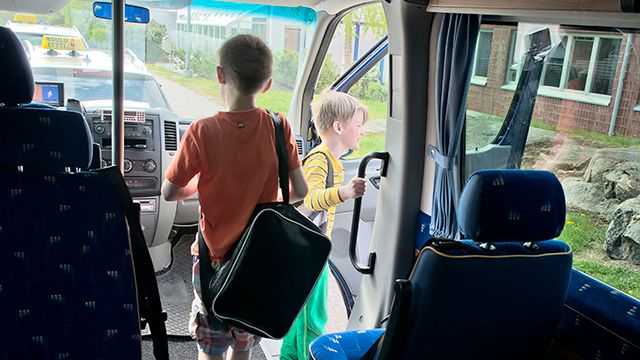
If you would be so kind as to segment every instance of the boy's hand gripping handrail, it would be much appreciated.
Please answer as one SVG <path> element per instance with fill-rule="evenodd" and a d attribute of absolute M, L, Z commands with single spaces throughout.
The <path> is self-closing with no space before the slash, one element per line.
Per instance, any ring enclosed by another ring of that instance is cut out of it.
<path fill-rule="evenodd" d="M 351 229 L 349 247 L 349 256 L 352 264 L 357 271 L 363 274 L 372 274 L 374 269 L 376 257 L 376 253 L 374 252 L 369 253 L 368 264 L 363 267 L 358 264 L 356 251 L 357 247 L 357 240 L 360 215 L 362 203 L 362 197 L 354 199 L 354 206 Z M 389 156 L 389 152 L 370 152 L 360 162 L 358 170 L 358 177 L 364 178 L 365 176 L 367 164 L 372 160 L 377 159 L 382 160 L 382 166 L 380 174 L 381 177 L 386 177 Z"/>

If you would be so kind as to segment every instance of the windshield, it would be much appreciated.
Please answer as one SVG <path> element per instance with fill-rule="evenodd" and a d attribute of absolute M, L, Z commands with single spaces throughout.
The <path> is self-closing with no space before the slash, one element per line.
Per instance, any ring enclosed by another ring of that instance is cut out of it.
<path fill-rule="evenodd" d="M 237 34 L 246 33 L 257 35 L 265 41 L 273 52 L 273 85 L 269 91 L 258 96 L 257 105 L 287 114 L 306 49 L 312 38 L 316 22 L 316 11 L 303 7 L 284 7 L 256 4 L 195 0 L 189 6 L 179 9 L 151 9 L 151 20 L 148 25 L 125 23 L 125 68 L 130 67 L 146 75 L 136 77 L 125 74 L 125 100 L 146 102 L 152 107 L 168 108 L 184 119 L 195 119 L 210 116 L 217 111 L 225 109 L 216 78 L 217 51 L 225 40 Z M 92 2 L 84 0 L 72 0 L 56 13 L 26 17 L 31 23 L 17 22 L 24 19 L 11 12 L 0 12 L 0 24 L 11 24 L 33 46 L 25 45 L 31 52 L 36 80 L 64 82 L 65 98 L 73 97 L 83 100 L 112 100 L 111 69 L 112 26 L 111 21 L 93 17 Z M 45 41 L 37 32 L 49 27 L 51 36 L 75 32 L 83 43 L 78 55 L 68 56 L 69 49 L 57 49 L 58 55 L 43 48 L 55 41 Z M 99 69 L 100 75 L 83 73 L 88 69 Z M 78 59 L 86 60 L 87 65 L 76 64 Z"/>
<path fill-rule="evenodd" d="M 35 81 L 52 81 L 64 83 L 65 98 L 74 98 L 83 101 L 102 100 L 111 99 L 113 90 L 112 87 L 111 71 L 85 71 L 77 69 L 61 68 L 33 68 L 34 77 Z M 139 74 L 129 74 L 125 74 L 124 91 L 125 101 L 133 101 L 145 103 L 152 108 L 159 108 L 168 109 L 167 105 L 162 95 L 159 85 L 151 76 Z"/>

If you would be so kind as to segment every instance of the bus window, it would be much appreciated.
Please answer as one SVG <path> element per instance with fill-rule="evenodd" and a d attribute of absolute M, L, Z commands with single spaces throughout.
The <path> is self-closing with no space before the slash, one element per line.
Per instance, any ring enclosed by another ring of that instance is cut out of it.
<path fill-rule="evenodd" d="M 360 7 L 347 13 L 343 18 L 334 34 L 324 59 L 315 89 L 314 98 L 330 87 L 343 73 L 341 85 L 335 90 L 348 92 L 359 99 L 369 109 L 369 119 L 365 126 L 365 134 L 360 141 L 360 149 L 344 157 L 349 159 L 362 157 L 371 151 L 383 151 L 387 119 L 389 66 L 388 55 L 368 65 L 363 75 L 361 70 L 346 74 L 356 61 L 369 53 L 372 49 L 387 33 L 386 21 L 380 3 Z M 351 76 L 359 79 L 349 83 L 349 80 L 344 78 Z"/>
<path fill-rule="evenodd" d="M 488 64 L 473 71 L 475 75 L 486 70 L 486 83 L 479 83 L 477 76 L 472 77 L 467 104 L 465 175 L 482 168 L 505 168 L 542 169 L 552 171 L 562 181 L 567 205 L 566 224 L 560 238 L 572 246 L 574 253 L 574 267 L 632 296 L 640 297 L 640 236 L 636 231 L 640 205 L 640 108 L 635 90 L 640 79 L 639 38 L 620 30 L 525 24 L 518 25 L 482 24 L 475 65 L 479 65 L 478 59 L 488 59 Z M 526 72 L 524 59 L 531 48 L 527 35 L 540 28 L 549 28 L 553 45 L 546 53 L 538 78 L 537 97 L 528 117 L 511 121 L 509 110 L 520 81 Z M 513 162 L 513 143 L 504 139 L 521 138 L 526 143 Z M 487 33 L 492 33 L 491 40 L 487 40 Z M 529 125 L 518 128 L 523 123 Z"/>

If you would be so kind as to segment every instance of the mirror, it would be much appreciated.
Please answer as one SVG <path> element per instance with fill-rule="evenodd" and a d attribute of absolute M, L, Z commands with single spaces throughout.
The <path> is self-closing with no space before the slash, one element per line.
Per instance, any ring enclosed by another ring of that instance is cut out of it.
<path fill-rule="evenodd" d="M 150 14 L 148 9 L 143 7 L 131 5 L 125 5 L 125 9 L 124 14 L 125 22 L 147 24 L 150 20 Z M 110 20 L 112 17 L 112 4 L 108 2 L 94 2 L 93 7 L 93 12 L 94 16 L 98 18 Z"/>

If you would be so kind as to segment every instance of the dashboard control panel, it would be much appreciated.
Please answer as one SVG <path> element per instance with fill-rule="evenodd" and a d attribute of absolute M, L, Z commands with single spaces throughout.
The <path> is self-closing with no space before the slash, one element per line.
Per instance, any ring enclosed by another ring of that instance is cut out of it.
<path fill-rule="evenodd" d="M 150 114 L 143 111 L 135 111 L 125 110 L 124 119 L 124 173 L 125 180 L 133 196 L 146 196 L 159 195 L 162 177 L 161 170 L 162 149 L 161 140 L 160 117 L 155 114 Z M 112 164 L 111 158 L 112 140 L 112 117 L 111 110 L 95 110 L 86 114 L 87 120 L 95 142 L 101 145 L 102 151 L 102 166 L 108 166 Z"/>

